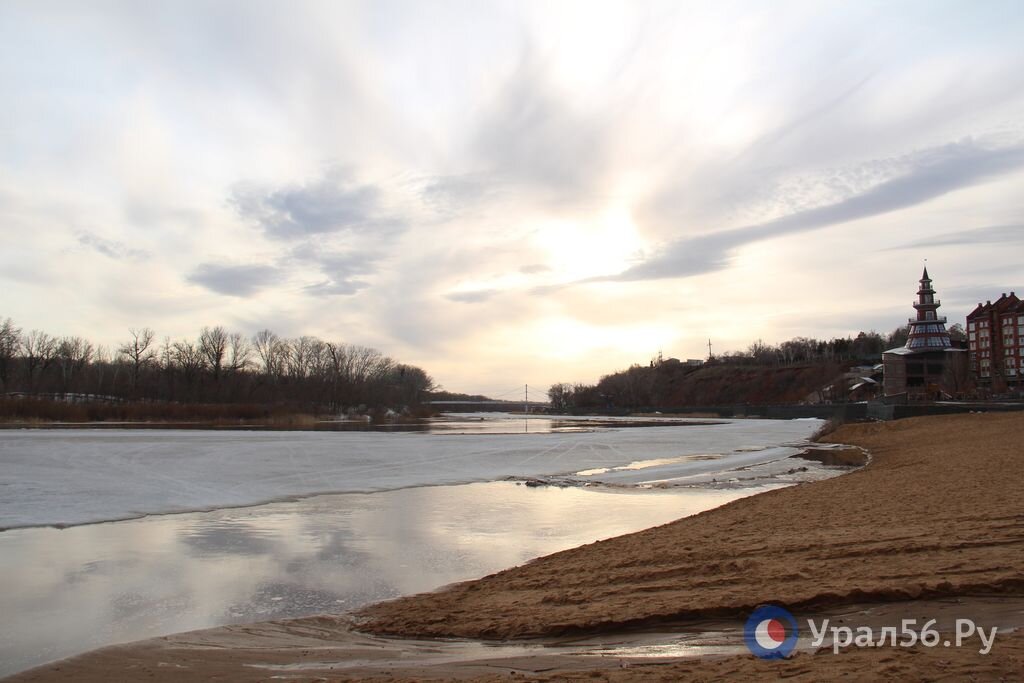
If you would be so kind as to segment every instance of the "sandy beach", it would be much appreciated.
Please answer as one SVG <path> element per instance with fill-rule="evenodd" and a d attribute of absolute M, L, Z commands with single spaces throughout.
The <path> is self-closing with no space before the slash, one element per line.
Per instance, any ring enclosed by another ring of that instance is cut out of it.
<path fill-rule="evenodd" d="M 288 671 L 289 680 L 508 678 L 510 674 L 540 680 L 588 679 L 751 680 L 777 676 L 809 681 L 849 675 L 859 679 L 884 677 L 920 680 L 1012 680 L 1024 673 L 1024 634 L 1011 631 L 1024 610 L 1014 606 L 1006 615 L 991 652 L 982 656 L 975 648 L 850 648 L 834 656 L 830 648 L 780 661 L 761 661 L 749 655 L 648 660 L 549 655 L 547 660 L 516 652 L 496 662 L 484 653 L 438 662 L 382 657 L 379 667 L 371 657 L 341 671 L 323 662 L 369 651 L 363 637 L 444 638 L 497 640 L 577 637 L 652 629 L 667 630 L 706 620 L 740 621 L 759 604 L 776 603 L 802 615 L 834 613 L 850 606 L 885 605 L 893 616 L 933 617 L 945 600 L 971 608 L 976 595 L 1018 606 L 1024 594 L 1024 507 L 1020 437 L 1024 416 L 971 414 L 843 426 L 823 440 L 868 449 L 873 459 L 867 467 L 841 477 L 769 492 L 662 526 L 565 551 L 481 579 L 364 608 L 354 615 L 216 629 L 103 649 L 13 676 L 13 681 L 180 679 L 255 680 Z M 992 602 L 977 606 L 979 622 L 992 611 Z"/>

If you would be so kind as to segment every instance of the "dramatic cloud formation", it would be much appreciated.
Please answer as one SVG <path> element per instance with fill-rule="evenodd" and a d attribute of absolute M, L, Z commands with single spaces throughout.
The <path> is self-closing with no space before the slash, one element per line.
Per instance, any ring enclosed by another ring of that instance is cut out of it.
<path fill-rule="evenodd" d="M 990 148 L 969 140 L 928 150 L 912 155 L 908 170 L 897 177 L 880 183 L 858 194 L 838 202 L 790 214 L 762 223 L 683 240 L 670 245 L 660 254 L 611 278 L 622 281 L 691 276 L 728 266 L 730 255 L 744 244 L 849 222 L 910 207 L 1001 174 L 1016 170 L 1024 164 L 1024 144 Z M 918 241 L 920 246 L 956 243 L 946 238 Z"/>
<path fill-rule="evenodd" d="M 893 4 L 783 1 L 550 3 L 378 2 L 178 2 L 154 8 L 138 3 L 9 0 L 0 8 L 0 204 L 0 313 L 21 325 L 116 345 L 129 327 L 152 326 L 162 336 L 193 337 L 203 325 L 222 324 L 247 335 L 268 326 L 285 337 L 309 334 L 368 345 L 427 368 L 449 389 L 485 392 L 517 384 L 585 380 L 656 355 L 702 357 L 709 337 L 722 350 L 799 335 L 845 335 L 869 326 L 886 332 L 903 322 L 925 257 L 951 321 L 959 320 L 977 302 L 1020 288 L 1024 171 L 1024 5 L 1018 2 L 938 4 L 921 0 Z"/>

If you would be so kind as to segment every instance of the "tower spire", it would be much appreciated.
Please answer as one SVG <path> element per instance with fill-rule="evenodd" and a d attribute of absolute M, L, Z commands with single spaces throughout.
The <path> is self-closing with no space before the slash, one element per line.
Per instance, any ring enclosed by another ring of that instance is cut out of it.
<path fill-rule="evenodd" d="M 937 310 L 942 302 L 935 298 L 935 291 L 925 265 L 918 293 L 918 301 L 912 305 L 917 311 L 916 319 L 909 319 L 909 336 L 905 348 L 917 350 L 941 350 L 952 346 L 949 335 L 945 327 L 946 318 L 937 316 Z"/>

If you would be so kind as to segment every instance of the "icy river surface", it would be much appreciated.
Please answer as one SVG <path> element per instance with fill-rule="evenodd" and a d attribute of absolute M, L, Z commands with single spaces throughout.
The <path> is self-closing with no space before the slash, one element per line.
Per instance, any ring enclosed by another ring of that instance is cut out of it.
<path fill-rule="evenodd" d="M 468 420 L 465 432 L 392 433 L 370 432 L 41 429 L 0 431 L 0 529 L 45 525 L 63 526 L 136 517 L 148 514 L 193 511 L 247 505 L 323 493 L 372 492 L 420 486 L 492 481 L 510 477 L 534 477 L 581 473 L 584 480 L 612 482 L 675 478 L 775 460 L 797 452 L 792 446 L 808 438 L 821 423 L 815 420 L 664 421 L 665 426 L 588 428 L 582 418 L 576 431 L 523 432 L 523 418 L 500 414 Z M 506 431 L 478 432 L 484 424 L 490 430 L 507 425 Z"/>
<path fill-rule="evenodd" d="M 560 432 L 501 415 L 464 418 L 470 427 L 418 433 L 149 430 L 0 430 L 0 517 L 0 609 L 6 626 L 0 633 L 0 676 L 103 645 L 206 627 L 338 611 L 487 574 L 559 550 L 657 525 L 789 482 L 771 477 L 800 461 L 787 460 L 821 423 L 817 421 L 728 421 L 635 427 L 579 422 Z M 521 485 L 507 477 L 575 484 L 564 488 Z M 755 471 L 769 472 L 736 486 L 720 486 Z M 696 484 L 682 487 L 634 488 L 646 482 Z"/>

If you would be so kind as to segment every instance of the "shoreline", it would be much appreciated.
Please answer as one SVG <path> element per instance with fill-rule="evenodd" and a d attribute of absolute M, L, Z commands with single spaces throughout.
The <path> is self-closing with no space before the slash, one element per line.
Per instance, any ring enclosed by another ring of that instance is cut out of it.
<path fill-rule="evenodd" d="M 896 601 L 987 590 L 1024 593 L 1024 568 L 1019 563 L 1024 539 L 1014 528 L 1022 507 L 1018 484 L 1006 475 L 1021 469 L 1015 445 L 1024 417 L 1010 414 L 918 418 L 890 423 L 843 425 L 822 441 L 859 446 L 872 453 L 872 464 L 841 477 L 771 491 L 659 527 L 574 549 L 432 594 L 408 597 L 367 607 L 357 613 L 359 627 L 370 632 L 405 637 L 519 638 L 637 627 L 667 621 L 746 614 L 761 603 L 773 602 L 801 609 L 818 609 L 858 601 Z M 977 438 L 974 443 L 962 441 L 967 433 Z"/>

